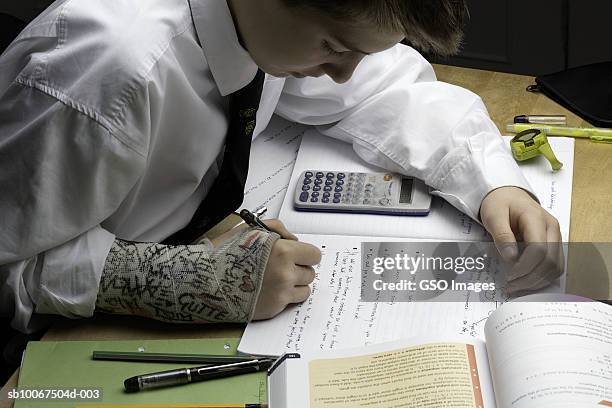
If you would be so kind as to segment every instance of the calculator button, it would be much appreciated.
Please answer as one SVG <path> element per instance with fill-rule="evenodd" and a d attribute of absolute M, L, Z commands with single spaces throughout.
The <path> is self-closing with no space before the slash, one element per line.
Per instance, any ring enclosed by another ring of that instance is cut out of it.
<path fill-rule="evenodd" d="M 309 196 L 308 192 L 302 192 L 300 195 L 299 199 L 301 202 L 305 202 L 308 201 Z"/>
<path fill-rule="evenodd" d="M 341 192 L 343 190 L 342 186 L 336 186 L 334 190 L 336 192 Z"/>
<path fill-rule="evenodd" d="M 313 175 L 313 173 L 309 171 L 305 172 L 305 177 L 308 178 L 312 177 Z"/>
<path fill-rule="evenodd" d="M 340 198 L 334 198 L 333 201 L 333 203 L 337 204 L 340 203 Z"/>
<path fill-rule="evenodd" d="M 303 185 L 302 187 L 302 191 L 306 191 L 310 190 L 310 186 L 308 185 Z"/>
<path fill-rule="evenodd" d="M 315 192 L 311 193 L 311 197 L 317 197 L 319 196 L 319 192 L 313 191 Z"/>
<path fill-rule="evenodd" d="M 303 184 L 306 185 L 311 183 L 312 181 L 313 180 L 309 178 L 305 178 L 307 179 L 304 179 Z"/>
<path fill-rule="evenodd" d="M 312 190 L 316 192 L 321 190 L 321 186 L 317 185 L 316 184 L 313 188 L 314 189 Z"/>
<path fill-rule="evenodd" d="M 334 193 L 334 198 L 340 198 L 342 194 L 338 192 Z"/>
<path fill-rule="evenodd" d="M 317 171 L 316 176 L 317 179 L 322 178 L 324 177 L 324 173 L 322 172 L 318 172 Z"/>
<path fill-rule="evenodd" d="M 329 198 L 325 197 L 320 200 L 324 203 L 329 203 Z"/>
<path fill-rule="evenodd" d="M 314 184 L 316 185 L 320 185 L 322 183 L 322 179 L 318 178 L 314 180 Z"/>
<path fill-rule="evenodd" d="M 382 198 L 379 200 L 379 204 L 385 206 L 390 205 L 390 200 L 387 198 Z"/>
<path fill-rule="evenodd" d="M 318 198 L 319 197 L 312 197 L 310 201 L 313 202 L 317 202 L 319 201 Z"/>
<path fill-rule="evenodd" d="M 328 192 L 324 192 L 323 194 L 323 198 L 328 198 L 330 197 L 330 193 Z"/>
<path fill-rule="evenodd" d="M 334 182 L 333 180 L 329 179 L 328 178 L 325 182 L 325 185 L 328 186 L 333 184 Z M 338 180 L 339 183 L 342 180 Z"/>
<path fill-rule="evenodd" d="M 329 179 L 335 178 L 333 177 L 335 176 L 334 173 L 329 172 L 326 174 L 326 178 Z"/>
<path fill-rule="evenodd" d="M 323 186 L 325 187 L 323 188 L 325 192 L 328 192 L 332 190 L 332 187 L 328 185 L 325 185 L 327 186 Z"/>
<path fill-rule="evenodd" d="M 336 185 L 342 185 L 344 184 L 344 180 L 339 179 L 338 181 L 337 179 Z"/>
<path fill-rule="evenodd" d="M 372 203 L 370 199 L 367 198 L 363 200 L 363 204 L 366 205 L 370 205 Z"/>
<path fill-rule="evenodd" d="M 347 176 L 343 173 L 337 173 L 339 174 L 335 176 L 339 179 L 337 180 L 341 180 L 345 177 Z"/>

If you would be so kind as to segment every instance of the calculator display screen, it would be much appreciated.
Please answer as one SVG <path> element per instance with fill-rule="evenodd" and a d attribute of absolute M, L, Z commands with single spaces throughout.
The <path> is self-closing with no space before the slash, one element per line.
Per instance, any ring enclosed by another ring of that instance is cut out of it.
<path fill-rule="evenodd" d="M 399 203 L 403 204 L 410 203 L 411 203 L 412 199 L 412 194 L 414 178 L 402 178 L 400 194 Z"/>

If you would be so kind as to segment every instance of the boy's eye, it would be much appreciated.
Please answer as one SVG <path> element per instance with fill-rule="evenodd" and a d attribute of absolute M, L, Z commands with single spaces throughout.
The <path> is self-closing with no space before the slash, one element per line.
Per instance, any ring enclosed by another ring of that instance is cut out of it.
<path fill-rule="evenodd" d="M 337 51 L 332 48 L 328 41 L 324 40 L 322 42 L 322 48 L 326 50 L 329 55 L 342 55 L 343 53 L 344 52 Z"/>

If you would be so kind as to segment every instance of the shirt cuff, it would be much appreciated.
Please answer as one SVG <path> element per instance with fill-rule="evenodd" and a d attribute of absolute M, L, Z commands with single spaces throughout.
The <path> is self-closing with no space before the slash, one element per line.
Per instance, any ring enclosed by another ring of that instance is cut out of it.
<path fill-rule="evenodd" d="M 500 187 L 511 186 L 520 188 L 528 192 L 535 200 L 539 202 L 532 188 L 515 161 L 511 156 L 509 146 L 505 145 L 503 138 L 498 134 L 491 132 L 482 132 L 468 138 L 468 143 L 461 147 L 456 148 L 446 156 L 434 174 L 426 182 L 435 188 L 431 193 L 445 199 L 451 204 L 480 223 L 479 215 L 480 207 L 487 194 Z"/>
<path fill-rule="evenodd" d="M 57 314 L 70 318 L 89 317 L 93 315 L 98 292 L 98 288 L 106 258 L 115 239 L 114 235 L 98 226 L 60 246 L 45 252 L 40 278 L 40 288 L 36 296 L 36 313 Z"/>

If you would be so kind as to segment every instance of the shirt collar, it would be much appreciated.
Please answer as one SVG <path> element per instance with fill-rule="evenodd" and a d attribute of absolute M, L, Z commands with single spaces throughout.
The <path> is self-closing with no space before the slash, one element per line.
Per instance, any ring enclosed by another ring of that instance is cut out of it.
<path fill-rule="evenodd" d="M 217 86 L 223 97 L 244 87 L 253 80 L 257 72 L 258 68 L 248 52 L 240 44 L 234 22 L 226 0 L 189 0 L 195 27 L 198 36 L 207 61 Z"/>

